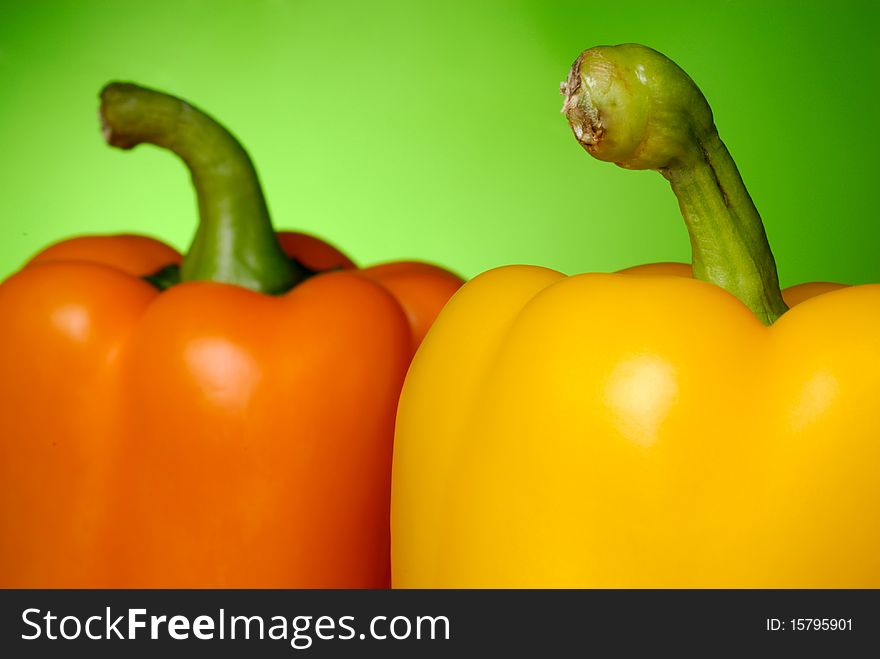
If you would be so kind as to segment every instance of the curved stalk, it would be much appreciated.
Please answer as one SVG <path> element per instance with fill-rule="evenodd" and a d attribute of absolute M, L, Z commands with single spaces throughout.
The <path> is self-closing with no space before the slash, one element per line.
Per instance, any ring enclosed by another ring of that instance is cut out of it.
<path fill-rule="evenodd" d="M 281 293 L 295 286 L 304 276 L 283 252 L 273 230 L 268 211 L 254 166 L 243 147 L 225 128 L 203 112 L 178 98 L 129 83 L 110 83 L 101 93 L 100 117 L 104 136 L 109 145 L 128 150 L 142 143 L 150 143 L 170 150 L 179 156 L 189 168 L 197 195 L 200 221 L 196 235 L 180 269 L 180 281 L 206 280 L 230 283 L 266 293 Z"/>
<path fill-rule="evenodd" d="M 602 46 L 586 50 L 576 59 L 561 90 L 565 98 L 563 110 L 579 143 L 594 157 L 615 163 L 627 169 L 656 169 L 669 181 L 676 196 L 690 236 L 694 277 L 718 285 L 735 295 L 766 324 L 771 324 L 788 309 L 781 296 L 776 266 L 760 216 L 727 149 L 719 137 L 708 102 L 691 78 L 671 60 L 649 48 L 634 44 Z"/>

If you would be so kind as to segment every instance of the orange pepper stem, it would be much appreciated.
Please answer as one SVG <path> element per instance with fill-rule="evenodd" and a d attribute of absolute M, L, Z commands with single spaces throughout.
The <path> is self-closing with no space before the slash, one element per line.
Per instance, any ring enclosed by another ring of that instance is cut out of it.
<path fill-rule="evenodd" d="M 310 274 L 286 256 L 277 240 L 254 166 L 245 150 L 232 134 L 210 117 L 181 99 L 129 83 L 111 83 L 102 90 L 100 110 L 103 133 L 108 144 L 123 149 L 130 149 L 142 143 L 150 143 L 170 150 L 179 156 L 190 170 L 197 196 L 200 220 L 196 235 L 180 269 L 180 281 L 206 280 L 234 284 L 254 290 L 274 294 L 287 291 Z"/>
<path fill-rule="evenodd" d="M 656 169 L 671 183 L 690 235 L 694 277 L 722 287 L 740 299 L 768 326 L 787 310 L 781 294 L 775 261 L 759 214 L 726 147 L 718 135 L 710 108 L 700 89 L 680 67 L 657 51 L 635 44 L 593 47 L 579 55 L 561 89 L 565 99 L 563 110 L 579 143 L 593 156 L 628 169 Z"/>

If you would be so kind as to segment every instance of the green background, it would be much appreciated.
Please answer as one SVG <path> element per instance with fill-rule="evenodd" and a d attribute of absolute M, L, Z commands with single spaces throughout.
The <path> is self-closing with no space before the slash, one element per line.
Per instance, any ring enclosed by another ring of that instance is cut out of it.
<path fill-rule="evenodd" d="M 185 97 L 220 119 L 238 135 L 256 161 L 277 227 L 306 230 L 334 242 L 361 264 L 411 257 L 441 262 L 468 276 L 508 262 L 542 264 L 568 272 L 617 269 L 640 262 L 689 259 L 688 239 L 667 183 L 654 172 L 630 172 L 591 159 L 575 142 L 561 114 L 558 86 L 578 52 L 591 45 L 632 41 L 650 45 L 676 60 L 700 85 L 714 109 L 717 124 L 763 216 L 784 285 L 812 279 L 857 283 L 880 280 L 880 224 L 876 215 L 878 131 L 878 3 L 834 2 L 516 1 L 410 2 L 242 0 L 238 1 L 0 1 L 0 277 L 10 273 L 48 242 L 83 233 L 142 232 L 185 248 L 195 228 L 195 200 L 183 166 L 169 154 L 147 146 L 125 154 L 102 144 L 96 114 L 98 90 L 110 79 L 131 80 Z"/>

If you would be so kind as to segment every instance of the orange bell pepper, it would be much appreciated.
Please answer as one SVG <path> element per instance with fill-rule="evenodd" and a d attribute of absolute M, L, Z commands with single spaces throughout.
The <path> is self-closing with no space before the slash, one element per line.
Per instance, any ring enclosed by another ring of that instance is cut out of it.
<path fill-rule="evenodd" d="M 577 59 L 564 86 L 565 112 L 579 143 L 594 156 L 630 169 L 657 169 L 672 185 L 690 234 L 694 267 L 670 264 L 648 266 L 623 274 L 580 274 L 571 276 L 536 266 L 509 266 L 484 273 L 463 286 L 439 315 L 412 364 L 400 399 L 394 449 L 392 508 L 393 586 L 403 587 L 880 587 L 880 411 L 880 286 L 811 285 L 790 291 L 786 305 L 761 219 L 715 127 L 709 105 L 691 78 L 664 56 L 640 45 L 591 48 Z M 589 207 L 590 190 L 577 197 L 581 207 Z"/>
<path fill-rule="evenodd" d="M 108 143 L 125 149 L 146 142 L 173 150 L 191 170 L 202 220 L 187 256 L 153 239 L 133 235 L 74 238 L 47 248 L 0 286 L 0 418 L 3 428 L 0 438 L 0 587 L 383 587 L 388 585 L 390 466 L 394 417 L 400 388 L 412 354 L 435 314 L 462 281 L 444 269 L 420 263 L 397 263 L 360 270 L 334 247 L 303 234 L 273 232 L 256 173 L 245 151 L 227 131 L 197 109 L 175 98 L 129 84 L 110 84 L 101 94 L 101 115 Z"/>

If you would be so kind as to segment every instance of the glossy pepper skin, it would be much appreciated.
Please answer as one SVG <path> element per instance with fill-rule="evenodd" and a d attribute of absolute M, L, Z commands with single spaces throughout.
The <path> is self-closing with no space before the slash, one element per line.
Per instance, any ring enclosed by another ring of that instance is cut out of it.
<path fill-rule="evenodd" d="M 0 365 L 0 417 L 4 426 L 0 442 L 0 587 L 387 587 L 389 580 L 389 514 L 391 446 L 397 397 L 413 351 L 439 308 L 461 281 L 451 273 L 426 264 L 402 263 L 361 270 L 334 248 L 306 234 L 273 233 L 255 172 L 245 152 L 223 128 L 183 101 L 131 85 L 112 84 L 102 94 L 102 115 L 107 141 L 124 148 L 146 141 L 173 149 L 191 167 L 202 219 L 193 246 L 184 258 L 159 241 L 140 236 L 79 237 L 50 246 L 0 286 Z"/>
<path fill-rule="evenodd" d="M 512 266 L 485 272 L 463 287 L 440 314 L 411 366 L 401 398 L 395 440 L 392 497 L 393 586 L 399 587 L 880 587 L 880 409 L 880 286 L 807 285 L 786 291 L 790 311 L 779 294 L 775 268 L 756 210 L 717 135 L 706 101 L 686 74 L 659 53 L 637 45 L 590 49 L 577 59 L 564 91 L 568 118 L 579 141 L 594 155 L 629 168 L 659 169 L 672 183 L 691 233 L 696 280 L 682 264 L 654 264 L 621 274 L 564 275 L 541 267 Z"/>

